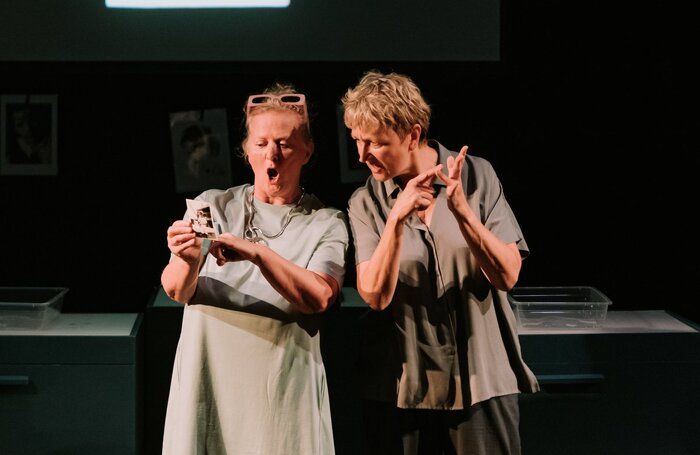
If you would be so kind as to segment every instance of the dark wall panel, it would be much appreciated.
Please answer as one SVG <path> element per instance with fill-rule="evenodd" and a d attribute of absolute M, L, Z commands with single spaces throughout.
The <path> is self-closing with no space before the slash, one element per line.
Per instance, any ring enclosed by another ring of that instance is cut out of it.
<path fill-rule="evenodd" d="M 698 309 L 692 298 L 699 271 L 692 216 L 696 191 L 697 145 L 695 120 L 684 113 L 695 111 L 697 74 L 690 68 L 688 32 L 680 13 L 634 12 L 656 25 L 647 29 L 642 21 L 626 21 L 628 11 L 611 11 L 600 6 L 552 5 L 542 2 L 525 5 L 504 4 L 501 62 L 362 61 L 216 62 L 110 62 L 0 61 L 0 93 L 58 94 L 58 176 L 0 176 L 0 204 L 3 245 L 0 285 L 69 286 L 66 311 L 132 311 L 144 308 L 168 256 L 165 228 L 183 213 L 185 195 L 175 191 L 167 113 L 178 110 L 224 107 L 229 112 L 230 142 L 235 146 L 240 140 L 241 109 L 247 95 L 277 80 L 289 80 L 307 92 L 312 103 L 317 155 L 304 184 L 327 203 L 342 209 L 357 184 L 340 182 L 336 106 L 343 93 L 368 68 L 401 71 L 412 75 L 435 110 L 430 134 L 452 149 L 468 144 L 471 152 L 493 162 L 533 253 L 523 265 L 520 285 L 593 285 L 611 297 L 614 309 L 670 309 L 698 321 Z M 239 158 L 233 158 L 234 184 L 250 180 L 250 173 Z"/>

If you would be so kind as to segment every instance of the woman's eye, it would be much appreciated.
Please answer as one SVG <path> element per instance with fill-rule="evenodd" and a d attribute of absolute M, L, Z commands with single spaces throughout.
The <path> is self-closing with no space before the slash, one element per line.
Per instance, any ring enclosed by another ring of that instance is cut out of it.
<path fill-rule="evenodd" d="M 276 144 L 279 149 L 283 150 L 287 150 L 291 148 L 291 144 L 283 140 L 279 140 L 281 141 L 276 141 Z"/>

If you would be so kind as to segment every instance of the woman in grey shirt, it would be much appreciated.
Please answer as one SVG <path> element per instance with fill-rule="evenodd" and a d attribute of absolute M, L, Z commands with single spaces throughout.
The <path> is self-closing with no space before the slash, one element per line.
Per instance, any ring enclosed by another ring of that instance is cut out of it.
<path fill-rule="evenodd" d="M 367 329 L 362 348 L 364 396 L 367 400 L 367 440 L 370 453 L 432 454 L 437 453 L 477 454 L 520 454 L 518 393 L 538 391 L 537 380 L 522 360 L 514 318 L 506 293 L 517 283 L 522 260 L 530 252 L 492 166 L 483 158 L 468 156 L 466 145 L 458 154 L 427 138 L 431 111 L 417 86 L 407 76 L 370 71 L 343 98 L 345 123 L 357 144 L 359 159 L 373 172 L 364 186 L 356 190 L 349 201 L 348 214 L 355 246 L 358 293 L 376 313 L 367 318 L 385 322 Z"/>

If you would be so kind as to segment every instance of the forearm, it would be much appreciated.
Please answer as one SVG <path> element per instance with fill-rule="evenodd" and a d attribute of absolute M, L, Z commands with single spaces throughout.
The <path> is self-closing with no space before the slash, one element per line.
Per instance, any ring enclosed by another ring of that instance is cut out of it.
<path fill-rule="evenodd" d="M 491 284 L 500 290 L 508 291 L 515 285 L 518 279 L 521 267 L 521 258 L 516 246 L 505 244 L 483 225 L 480 219 L 469 209 L 463 206 L 452 210 L 459 224 L 460 230 L 477 262 Z"/>
<path fill-rule="evenodd" d="M 390 214 L 377 247 L 369 260 L 358 265 L 357 274 L 357 286 L 358 292 L 363 299 L 372 309 L 383 310 L 389 305 L 394 294 L 398 280 L 401 250 L 403 235 L 403 223 Z"/>
<path fill-rule="evenodd" d="M 188 303 L 196 291 L 199 271 L 201 265 L 204 258 L 200 258 L 199 263 L 195 264 L 191 264 L 177 257 L 173 257 L 171 261 L 165 267 L 161 275 L 161 283 L 166 294 L 173 300 L 183 304 Z"/>
<path fill-rule="evenodd" d="M 339 290 L 337 281 L 328 275 L 322 275 L 306 269 L 286 259 L 267 247 L 258 247 L 252 260 L 257 265 L 268 282 L 279 294 L 292 304 L 293 308 L 301 313 L 310 314 L 323 312 L 331 306 L 337 297 Z"/>

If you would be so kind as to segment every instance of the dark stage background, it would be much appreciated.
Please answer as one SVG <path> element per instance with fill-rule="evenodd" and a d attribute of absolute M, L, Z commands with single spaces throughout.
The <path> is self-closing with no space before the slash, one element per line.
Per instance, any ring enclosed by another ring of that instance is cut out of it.
<path fill-rule="evenodd" d="M 471 154 L 489 158 L 502 179 L 506 195 L 521 224 L 533 254 L 525 261 L 519 285 L 588 285 L 598 287 L 614 301 L 611 310 L 668 309 L 699 322 L 695 293 L 698 273 L 694 218 L 697 156 L 697 77 L 691 70 L 697 51 L 691 43 L 690 15 L 666 2 L 656 11 L 598 2 L 503 1 L 500 6 L 500 56 L 450 58 L 439 39 L 442 24 L 414 19 L 398 26 L 405 35 L 425 37 L 427 45 L 412 59 L 403 54 L 381 58 L 272 58 L 196 59 L 197 47 L 184 49 L 182 59 L 167 52 L 164 58 L 105 58 L 50 54 L 60 37 L 38 29 L 33 43 L 26 44 L 27 35 L 4 36 L 0 42 L 0 94 L 58 94 L 58 176 L 0 176 L 2 252 L 0 286 L 64 286 L 70 288 L 64 303 L 64 312 L 143 312 L 169 256 L 164 235 L 169 224 L 184 213 L 186 195 L 175 192 L 168 112 L 225 107 L 228 111 L 231 145 L 238 146 L 242 107 L 247 95 L 277 80 L 294 82 L 312 101 L 317 156 L 306 176 L 305 187 L 330 205 L 345 209 L 347 199 L 359 183 L 340 183 L 336 106 L 344 92 L 368 69 L 394 70 L 412 75 L 435 110 L 430 135 L 454 150 L 469 144 Z M 250 173 L 240 158 L 233 158 L 233 185 L 250 181 Z M 22 18 L 22 30 L 48 20 L 40 11 Z M 329 36 L 307 36 L 304 42 L 311 50 L 322 43 L 327 51 Z M 401 47 L 402 35 L 373 31 L 377 38 Z M 73 23 L 88 42 L 99 26 Z M 363 17 L 358 13 L 353 33 L 363 34 Z M 108 55 L 121 55 L 117 42 Z M 7 51 L 20 45 L 28 54 Z M 50 50 L 32 58 L 32 49 Z M 130 36 L 125 45 L 138 47 Z M 21 2 L 8 2 L 2 11 Z"/>

